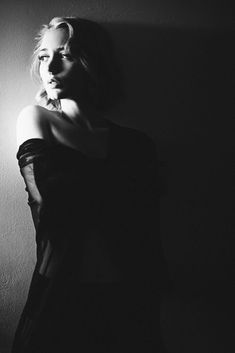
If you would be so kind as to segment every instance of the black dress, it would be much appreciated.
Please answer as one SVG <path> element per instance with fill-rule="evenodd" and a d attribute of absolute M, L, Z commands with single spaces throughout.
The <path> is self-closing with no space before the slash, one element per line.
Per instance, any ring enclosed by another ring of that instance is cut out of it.
<path fill-rule="evenodd" d="M 160 343 L 158 302 L 158 291 L 161 286 L 164 264 L 159 236 L 154 227 L 157 222 L 158 193 L 157 170 L 155 147 L 152 141 L 141 132 L 109 122 L 109 143 L 107 159 L 91 158 L 74 149 L 58 143 L 51 143 L 42 139 L 29 139 L 20 146 L 17 156 L 21 172 L 24 178 L 29 196 L 29 203 L 38 220 L 36 228 L 37 260 L 27 299 L 15 336 L 12 353 L 62 353 L 70 352 L 93 353 L 156 352 Z"/>

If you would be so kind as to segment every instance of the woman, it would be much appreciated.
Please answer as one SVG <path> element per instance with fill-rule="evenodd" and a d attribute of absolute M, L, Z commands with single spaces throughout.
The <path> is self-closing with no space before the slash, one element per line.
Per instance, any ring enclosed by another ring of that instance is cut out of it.
<path fill-rule="evenodd" d="M 77 18 L 54 18 L 48 25 L 43 27 L 39 34 L 33 60 L 32 71 L 38 75 L 42 88 L 39 94 L 40 105 L 28 106 L 21 111 L 17 123 L 18 159 L 21 173 L 25 181 L 36 232 L 37 260 L 30 287 L 27 301 L 18 326 L 13 345 L 12 353 L 119 352 L 155 352 L 160 347 L 158 297 L 155 283 L 160 283 L 162 267 L 162 254 L 158 237 L 153 230 L 155 220 L 158 194 L 154 144 L 145 134 L 129 128 L 119 126 L 105 118 L 121 97 L 121 85 L 110 38 L 101 26 L 91 21 Z"/>

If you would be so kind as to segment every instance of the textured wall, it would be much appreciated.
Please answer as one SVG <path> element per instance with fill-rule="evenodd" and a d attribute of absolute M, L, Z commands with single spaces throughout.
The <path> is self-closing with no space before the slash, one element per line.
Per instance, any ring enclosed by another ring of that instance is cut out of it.
<path fill-rule="evenodd" d="M 79 15 L 103 22 L 112 32 L 117 44 L 117 53 L 125 76 L 127 100 L 111 118 L 122 123 L 143 129 L 156 140 L 159 157 L 163 164 L 162 173 L 167 185 L 167 192 L 161 202 L 161 233 L 172 278 L 177 282 L 200 288 L 207 286 L 209 280 L 221 283 L 232 275 L 233 253 L 231 199 L 231 160 L 234 147 L 233 136 L 234 126 L 231 115 L 229 81 L 231 65 L 230 59 L 231 35 L 230 26 L 232 14 L 225 2 L 211 8 L 190 0 L 184 7 L 180 1 L 147 0 L 143 1 L 125 0 L 91 0 L 73 1 L 53 0 L 30 1 L 2 0 L 0 4 L 1 21 L 0 26 L 1 40 L 0 63 L 0 193 L 1 197 L 0 210 L 0 353 L 8 353 L 15 328 L 25 300 L 35 259 L 34 231 L 23 183 L 18 170 L 16 159 L 15 126 L 16 118 L 22 107 L 33 102 L 36 88 L 30 79 L 28 68 L 35 34 L 41 24 L 58 15 Z"/>

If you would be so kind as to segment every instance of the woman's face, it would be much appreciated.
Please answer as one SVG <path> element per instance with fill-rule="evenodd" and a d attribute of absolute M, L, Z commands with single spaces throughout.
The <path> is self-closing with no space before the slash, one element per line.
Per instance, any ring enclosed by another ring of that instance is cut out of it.
<path fill-rule="evenodd" d="M 78 94 L 78 86 L 80 86 L 79 82 L 79 78 L 81 78 L 81 73 L 79 76 L 79 67 L 78 60 L 71 55 L 69 49 L 66 45 L 68 38 L 68 33 L 66 29 L 62 28 L 57 28 L 59 29 L 48 30 L 43 37 L 38 56 L 40 62 L 39 71 L 44 88 L 47 92 L 48 98 L 53 100 L 58 99 L 69 98 L 74 99 Z"/>

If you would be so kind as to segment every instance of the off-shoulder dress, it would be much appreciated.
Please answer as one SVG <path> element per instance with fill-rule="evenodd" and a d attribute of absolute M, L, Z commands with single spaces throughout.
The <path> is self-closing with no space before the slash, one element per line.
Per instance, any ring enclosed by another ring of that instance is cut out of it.
<path fill-rule="evenodd" d="M 151 139 L 143 133 L 133 129 L 122 127 L 110 122 L 108 151 L 107 158 L 95 158 L 87 156 L 78 150 L 59 143 L 36 138 L 25 141 L 19 148 L 17 155 L 21 173 L 24 179 L 35 224 L 37 257 L 25 307 L 20 319 L 13 344 L 12 353 L 54 353 L 79 352 L 84 353 L 113 352 L 155 352 L 158 344 L 158 328 L 157 291 L 161 284 L 163 261 L 161 245 L 157 229 L 158 217 L 158 200 L 159 190 L 155 146 Z"/>

